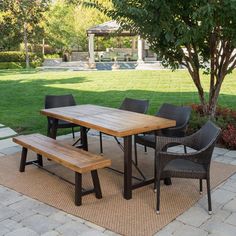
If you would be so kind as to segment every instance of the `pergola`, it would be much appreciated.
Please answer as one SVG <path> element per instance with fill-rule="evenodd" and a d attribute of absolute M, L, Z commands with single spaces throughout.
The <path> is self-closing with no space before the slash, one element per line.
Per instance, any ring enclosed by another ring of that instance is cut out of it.
<path fill-rule="evenodd" d="M 95 64 L 94 47 L 94 38 L 95 36 L 99 37 L 110 36 L 135 36 L 137 35 L 131 32 L 132 31 L 121 30 L 121 28 L 119 24 L 115 21 L 113 20 L 98 25 L 90 28 L 90 29 L 87 30 L 88 39 L 89 43 L 89 64 L 92 68 Z M 143 63 L 143 49 L 144 41 L 139 35 L 138 37 L 138 63 Z M 132 45 L 134 45 L 134 41 L 133 39 Z"/>

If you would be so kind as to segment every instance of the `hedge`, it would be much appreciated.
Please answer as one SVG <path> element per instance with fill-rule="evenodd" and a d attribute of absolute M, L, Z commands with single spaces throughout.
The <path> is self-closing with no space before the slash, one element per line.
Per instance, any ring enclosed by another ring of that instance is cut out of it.
<path fill-rule="evenodd" d="M 0 52 L 0 61 L 1 65 L 0 67 L 1 69 L 16 68 L 21 68 L 25 67 L 25 61 L 26 59 L 25 54 L 24 52 L 16 51 L 10 51 L 6 52 Z M 34 67 L 39 66 L 41 65 L 43 60 L 42 57 L 39 56 L 33 53 L 29 53 L 29 57 L 31 66 Z"/>
<path fill-rule="evenodd" d="M 0 69 L 21 69 L 26 68 L 26 63 L 24 62 L 0 62 Z M 40 62 L 40 64 L 33 62 L 35 63 L 30 63 L 30 67 L 34 68 L 40 66 L 41 64 Z"/>

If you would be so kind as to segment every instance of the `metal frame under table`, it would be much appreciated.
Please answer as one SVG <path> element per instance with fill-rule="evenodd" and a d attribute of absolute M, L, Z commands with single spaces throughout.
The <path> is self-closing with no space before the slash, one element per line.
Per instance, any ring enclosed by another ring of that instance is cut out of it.
<path fill-rule="evenodd" d="M 87 130 L 89 128 L 117 137 L 124 138 L 124 190 L 123 194 L 124 198 L 128 200 L 132 198 L 132 190 L 154 182 L 153 178 L 136 184 L 132 184 L 132 135 L 136 135 L 142 133 L 160 130 L 160 129 L 172 127 L 176 125 L 175 121 L 154 116 L 143 114 L 112 108 L 94 105 L 87 104 L 85 105 L 80 105 L 47 109 L 42 109 L 40 114 L 53 118 L 52 130 L 50 136 L 55 139 L 56 137 L 56 129 L 58 120 L 62 120 L 76 124 L 81 126 L 81 134 L 82 148 L 88 151 Z"/>

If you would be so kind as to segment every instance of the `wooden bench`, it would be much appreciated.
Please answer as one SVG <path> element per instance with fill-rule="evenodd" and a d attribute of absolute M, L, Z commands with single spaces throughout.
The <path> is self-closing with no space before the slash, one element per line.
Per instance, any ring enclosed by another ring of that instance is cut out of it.
<path fill-rule="evenodd" d="M 41 168 L 43 165 L 42 156 L 52 160 L 74 171 L 75 173 L 75 205 L 80 206 L 82 203 L 82 196 L 91 193 L 95 192 L 95 197 L 99 199 L 103 197 L 102 196 L 97 170 L 98 169 L 110 166 L 111 164 L 111 160 L 102 157 L 83 150 L 78 149 L 67 144 L 63 144 L 51 138 L 44 136 L 40 134 L 33 134 L 29 135 L 23 135 L 13 138 L 13 141 L 23 147 L 22 150 L 20 166 L 20 172 L 24 172 L 26 165 L 37 163 Z M 91 171 L 94 189 L 85 191 L 86 190 L 82 190 L 82 174 Z M 28 149 L 34 151 L 37 155 L 37 160 L 31 161 L 26 161 Z"/>

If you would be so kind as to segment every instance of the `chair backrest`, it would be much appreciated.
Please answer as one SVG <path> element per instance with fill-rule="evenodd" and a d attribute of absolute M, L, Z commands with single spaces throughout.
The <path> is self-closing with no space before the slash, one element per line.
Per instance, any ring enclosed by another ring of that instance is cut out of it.
<path fill-rule="evenodd" d="M 68 106 L 72 106 L 76 105 L 75 99 L 74 98 L 72 94 L 68 94 L 66 95 L 46 95 L 45 98 L 45 107 L 46 109 L 49 108 L 63 107 Z"/>
<path fill-rule="evenodd" d="M 119 109 L 124 110 L 140 113 L 144 113 L 143 114 L 147 112 L 149 105 L 149 100 L 144 100 L 128 98 L 125 98 L 122 103 Z"/>
<path fill-rule="evenodd" d="M 176 120 L 176 126 L 180 126 L 187 125 L 190 118 L 191 112 L 191 107 L 187 106 L 177 106 L 170 104 L 164 103 L 159 110 L 156 115 L 157 116 L 164 118 Z"/>
<path fill-rule="evenodd" d="M 200 150 L 205 149 L 211 146 L 214 146 L 221 132 L 221 129 L 212 122 L 210 121 L 209 121 L 203 126 L 202 126 L 200 130 L 195 133 L 193 142 L 193 146 L 196 150 Z"/>

